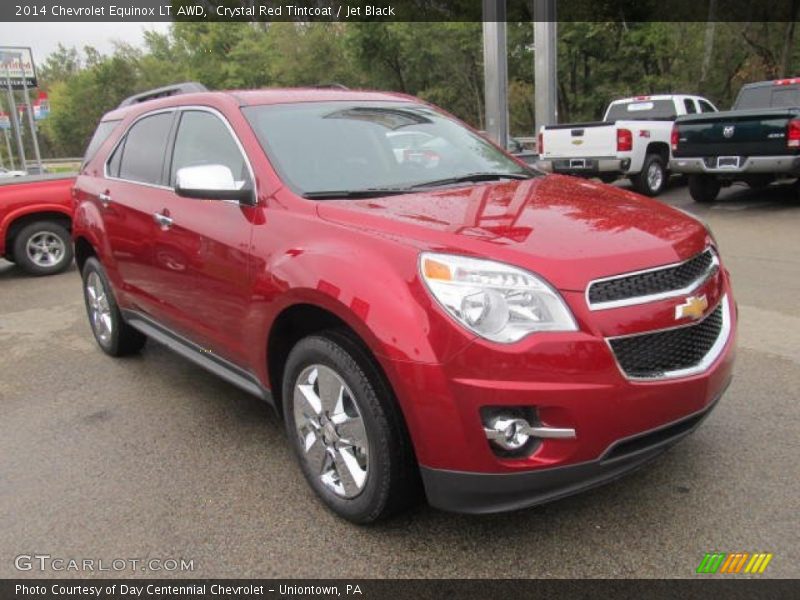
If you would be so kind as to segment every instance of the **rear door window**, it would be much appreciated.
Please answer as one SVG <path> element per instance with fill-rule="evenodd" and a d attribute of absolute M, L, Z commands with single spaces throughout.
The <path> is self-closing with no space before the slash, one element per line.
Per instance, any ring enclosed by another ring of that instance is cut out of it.
<path fill-rule="evenodd" d="M 694 114 L 697 112 L 695 104 L 693 100 L 689 98 L 685 98 L 687 99 L 684 99 L 684 104 L 686 111 L 687 114 Z"/>
<path fill-rule="evenodd" d="M 698 100 L 699 105 L 701 113 L 708 113 L 717 112 L 715 108 L 708 102 L 704 100 Z"/>
<path fill-rule="evenodd" d="M 119 167 L 119 177 L 126 180 L 155 185 L 162 184 L 162 176 L 167 143 L 174 114 L 170 111 L 145 117 L 136 122 L 127 133 L 122 150 Z M 116 159 L 116 154 L 112 159 Z"/>

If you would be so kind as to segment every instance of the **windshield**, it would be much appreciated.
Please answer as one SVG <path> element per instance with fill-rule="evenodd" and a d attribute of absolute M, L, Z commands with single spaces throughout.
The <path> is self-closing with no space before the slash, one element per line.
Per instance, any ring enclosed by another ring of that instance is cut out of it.
<path fill-rule="evenodd" d="M 676 112 L 674 104 L 672 100 L 643 100 L 641 101 L 613 103 L 609 107 L 605 120 L 609 122 L 620 120 L 671 120 L 676 118 Z"/>
<path fill-rule="evenodd" d="M 450 180 L 465 179 L 472 175 L 522 177 L 530 177 L 537 173 L 523 167 L 467 128 L 427 106 L 404 102 L 326 102 L 245 107 L 243 111 L 272 163 L 282 177 L 298 194 L 323 196 L 326 191 L 403 190 L 429 184 L 458 183 Z"/>

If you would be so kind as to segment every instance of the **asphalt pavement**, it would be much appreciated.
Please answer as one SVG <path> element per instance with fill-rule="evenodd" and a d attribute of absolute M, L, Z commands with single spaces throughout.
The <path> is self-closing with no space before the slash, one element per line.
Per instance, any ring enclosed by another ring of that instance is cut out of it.
<path fill-rule="evenodd" d="M 705 552 L 769 552 L 775 555 L 762 577 L 800 577 L 800 267 L 800 203 L 788 186 L 755 191 L 739 186 L 724 190 L 718 203 L 702 207 L 692 202 L 685 187 L 675 184 L 659 199 L 699 215 L 713 227 L 732 277 L 740 311 L 739 353 L 734 381 L 722 401 L 697 432 L 648 467 L 611 484 L 555 503 L 514 513 L 480 517 L 443 513 L 423 505 L 389 522 L 364 529 L 335 518 L 316 499 L 294 463 L 281 424 L 268 407 L 151 341 L 140 356 L 113 361 L 95 348 L 83 307 L 76 268 L 55 277 L 33 278 L 0 259 L 0 577 L 69 577 L 92 575 L 72 570 L 18 571 L 16 556 L 38 554 L 68 560 L 126 561 L 126 568 L 96 574 L 106 576 L 275 577 L 355 578 L 360 577 L 692 577 Z M 179 571 L 129 569 L 130 560 L 147 559 L 192 561 L 193 570 Z"/>

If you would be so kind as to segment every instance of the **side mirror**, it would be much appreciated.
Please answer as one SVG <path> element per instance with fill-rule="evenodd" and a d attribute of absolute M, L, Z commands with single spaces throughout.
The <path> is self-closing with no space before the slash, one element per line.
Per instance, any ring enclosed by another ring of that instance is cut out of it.
<path fill-rule="evenodd" d="M 206 165 L 191 166 L 178 169 L 176 176 L 175 193 L 182 197 L 219 200 L 236 200 L 243 204 L 254 205 L 253 190 L 243 181 L 235 181 L 232 171 L 225 165 L 210 164 Z"/>

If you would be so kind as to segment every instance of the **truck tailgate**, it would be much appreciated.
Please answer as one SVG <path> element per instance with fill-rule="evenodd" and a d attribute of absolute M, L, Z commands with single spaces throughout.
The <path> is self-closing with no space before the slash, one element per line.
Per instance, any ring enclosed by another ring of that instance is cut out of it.
<path fill-rule="evenodd" d="M 543 159 L 562 158 L 583 158 L 612 156 L 616 147 L 616 126 L 611 123 L 586 123 L 584 124 L 574 124 L 550 126 L 546 126 L 543 131 L 543 137 L 544 153 L 539 157 Z"/>
<path fill-rule="evenodd" d="M 766 156 L 787 154 L 786 133 L 788 120 L 798 117 L 798 111 L 791 109 L 767 109 L 763 110 L 735 111 L 712 113 L 702 116 L 682 117 L 676 121 L 678 132 L 678 147 L 673 153 L 675 157 L 692 157 L 729 155 L 746 156 Z"/>

